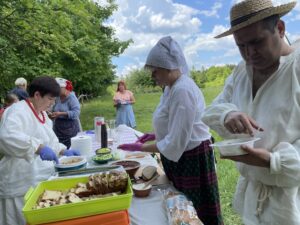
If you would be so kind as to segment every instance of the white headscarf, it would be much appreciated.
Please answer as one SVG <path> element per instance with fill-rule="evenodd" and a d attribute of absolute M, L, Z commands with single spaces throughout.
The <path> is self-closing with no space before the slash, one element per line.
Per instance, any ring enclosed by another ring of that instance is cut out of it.
<path fill-rule="evenodd" d="M 160 67 L 161 68 L 168 69 L 170 70 L 179 69 L 183 75 L 189 75 L 189 70 L 183 53 L 179 45 L 172 37 L 168 36 L 161 38 L 156 45 L 152 48 L 147 57 L 146 62 L 146 66 Z"/>
<path fill-rule="evenodd" d="M 65 88 L 67 85 L 67 80 L 63 78 L 55 78 L 57 83 L 58 83 L 61 88 Z"/>

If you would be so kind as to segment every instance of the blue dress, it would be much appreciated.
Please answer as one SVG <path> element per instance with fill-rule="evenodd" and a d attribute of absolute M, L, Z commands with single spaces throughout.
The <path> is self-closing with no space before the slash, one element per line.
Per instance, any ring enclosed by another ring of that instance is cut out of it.
<path fill-rule="evenodd" d="M 116 124 L 116 126 L 123 124 L 125 124 L 130 127 L 135 128 L 136 126 L 135 118 L 133 110 L 132 104 L 118 104 L 117 107 Z"/>

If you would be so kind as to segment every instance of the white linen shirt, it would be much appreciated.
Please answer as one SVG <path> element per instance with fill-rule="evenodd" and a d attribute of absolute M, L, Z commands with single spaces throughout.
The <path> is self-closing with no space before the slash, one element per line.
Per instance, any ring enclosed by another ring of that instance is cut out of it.
<path fill-rule="evenodd" d="M 176 81 L 171 88 L 166 87 L 158 105 L 153 115 L 153 125 L 156 137 L 158 149 L 164 156 L 170 160 L 177 162 L 185 151 L 191 150 L 197 146 L 203 141 L 211 138 L 208 126 L 201 121 L 201 115 L 205 108 L 204 98 L 200 90 L 191 78 L 185 75 L 181 75 Z"/>
<path fill-rule="evenodd" d="M 58 139 L 52 129 L 52 122 L 44 111 L 44 113 L 46 120 L 45 124 L 40 123 L 24 100 L 19 102 L 14 104 L 5 110 L 0 125 L 0 154 L 4 155 L 0 162 L 0 198 L 11 198 L 24 195 L 30 186 L 34 186 L 39 181 L 47 179 L 54 171 L 54 165 L 52 161 L 42 161 L 39 155 L 35 154 L 35 152 L 41 144 L 49 146 L 52 149 L 58 154 L 62 150 L 67 148 L 63 144 L 59 143 Z"/>
<path fill-rule="evenodd" d="M 242 163 L 236 163 L 237 167 L 241 175 L 238 182 L 234 200 L 234 207 L 239 214 L 242 215 L 244 224 L 249 225 L 267 224 L 274 225 L 300 225 L 300 119 L 300 51 L 294 51 L 289 55 L 280 58 L 280 64 L 278 70 L 260 87 L 254 99 L 252 96 L 252 69 L 243 62 L 237 66 L 227 80 L 223 91 L 212 104 L 211 106 L 207 108 L 202 119 L 208 125 L 219 133 L 223 138 L 232 138 L 232 135 L 228 132 L 224 126 L 224 119 L 227 113 L 231 111 L 239 111 L 244 112 L 256 120 L 259 125 L 265 130 L 256 134 L 262 140 L 255 142 L 255 147 L 268 149 L 271 153 L 270 168 L 265 168 L 253 166 Z M 260 207 L 262 211 L 260 215 L 256 215 Z"/>

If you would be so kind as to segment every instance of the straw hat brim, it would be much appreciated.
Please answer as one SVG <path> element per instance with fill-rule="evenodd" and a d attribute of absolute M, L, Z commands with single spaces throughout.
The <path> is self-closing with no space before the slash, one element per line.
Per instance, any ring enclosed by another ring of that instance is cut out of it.
<path fill-rule="evenodd" d="M 292 2 L 271 8 L 265 10 L 260 13 L 257 14 L 244 22 L 243 22 L 231 27 L 230 29 L 214 37 L 216 38 L 220 38 L 233 34 L 233 32 L 257 22 L 262 20 L 273 15 L 278 15 L 281 17 L 288 13 L 289 12 L 295 7 L 297 2 L 295 1 Z"/>

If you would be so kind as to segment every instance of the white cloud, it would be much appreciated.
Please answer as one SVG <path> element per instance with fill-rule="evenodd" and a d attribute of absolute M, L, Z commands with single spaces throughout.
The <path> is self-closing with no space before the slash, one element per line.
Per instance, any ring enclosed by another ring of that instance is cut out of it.
<path fill-rule="evenodd" d="M 129 64 L 125 66 L 122 70 L 119 75 L 123 77 L 127 77 L 125 76 L 128 75 L 131 71 L 141 68 L 141 66 L 134 64 Z"/>
<path fill-rule="evenodd" d="M 291 43 L 292 43 L 299 40 L 300 38 L 300 33 L 296 34 L 292 34 L 288 32 L 287 31 L 286 35 Z"/>
<path fill-rule="evenodd" d="M 115 27 L 116 35 L 119 39 L 124 40 L 132 39 L 134 43 L 129 46 L 119 58 L 124 57 L 129 58 L 133 61 L 140 64 L 144 61 L 149 51 L 162 36 L 170 35 L 174 37 L 179 43 L 183 43 L 191 36 L 199 33 L 202 24 L 201 20 L 197 17 L 199 11 L 185 5 L 174 3 L 169 0 L 140 0 L 130 1 L 130 8 L 129 5 L 129 0 L 117 0 L 116 2 L 119 6 L 118 11 L 114 14 L 112 18 L 108 23 L 109 25 Z M 118 74 L 124 74 L 133 66 L 129 65 L 122 70 L 118 69 Z M 135 61 L 139 58 L 139 62 Z"/>
<path fill-rule="evenodd" d="M 240 55 L 232 36 L 225 37 L 217 40 L 213 37 L 225 31 L 230 27 L 221 24 L 211 25 L 210 31 L 206 26 L 205 33 L 203 27 L 203 19 L 206 23 L 219 17 L 219 12 L 222 8 L 221 0 L 216 0 L 210 10 L 198 10 L 183 4 L 174 3 L 175 0 L 116 0 L 116 3 L 119 7 L 108 23 L 115 28 L 117 38 L 124 40 L 132 39 L 134 43 L 132 43 L 118 59 L 122 62 L 117 69 L 117 74 L 125 76 L 134 69 L 143 67 L 148 53 L 151 49 L 161 37 L 169 35 L 175 38 L 182 47 L 190 68 L 193 66 L 197 69 L 214 65 L 234 64 L 240 60 Z M 296 18 L 300 13 L 299 3 L 295 11 L 299 14 L 292 14 L 292 18 Z M 226 18 L 219 23 L 228 24 L 228 12 L 226 12 Z M 289 35 L 291 41 L 296 40 L 300 35 Z M 233 3 L 233 0 L 227 1 Z"/>
<path fill-rule="evenodd" d="M 203 10 L 199 11 L 199 14 L 202 14 L 208 17 L 214 17 L 219 18 L 218 10 L 222 8 L 222 3 L 218 2 L 217 2 L 212 6 L 211 10 Z"/>

